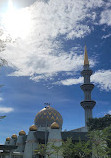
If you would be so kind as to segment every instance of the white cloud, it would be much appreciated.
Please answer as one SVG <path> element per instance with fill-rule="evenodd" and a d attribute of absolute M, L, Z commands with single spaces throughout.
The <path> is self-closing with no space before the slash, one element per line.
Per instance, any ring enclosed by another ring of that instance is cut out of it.
<path fill-rule="evenodd" d="M 100 24 L 108 24 L 106 25 L 111 26 L 111 9 L 106 9 L 108 10 L 103 11 L 101 14 Z"/>
<path fill-rule="evenodd" d="M 14 111 L 15 110 L 11 107 L 0 107 L 0 113 L 9 113 Z"/>
<path fill-rule="evenodd" d="M 92 83 L 93 82 L 99 86 L 97 87 L 99 87 L 103 90 L 109 91 L 110 89 L 111 91 L 111 70 L 100 70 L 96 72 L 91 76 Z"/>
<path fill-rule="evenodd" d="M 110 114 L 111 116 L 111 110 L 107 112 L 109 113 L 107 114 Z"/>
<path fill-rule="evenodd" d="M 0 101 L 3 101 L 3 99 L 4 98 L 0 97 Z"/>
<path fill-rule="evenodd" d="M 12 60 L 12 66 L 15 65 L 16 65 L 17 69 L 18 70 L 13 73 L 10 75 L 19 76 L 30 76 L 30 78 L 36 80 L 36 81 L 41 79 L 50 78 L 54 75 L 55 75 L 60 72 L 71 71 L 76 71 L 80 69 L 83 64 L 83 55 L 78 55 L 75 53 L 70 52 L 69 54 L 65 53 L 65 52 L 57 54 L 58 55 L 51 54 L 47 52 L 47 53 L 40 54 L 35 52 L 31 54 L 30 53 L 27 49 L 26 57 L 20 52 L 16 50 L 17 55 L 18 53 L 18 58 L 16 58 L 16 54 L 14 58 L 13 53 L 13 51 L 5 54 L 5 57 L 8 61 L 9 57 L 11 62 Z"/>
<path fill-rule="evenodd" d="M 61 38 L 57 38 L 64 34 L 64 40 L 79 38 L 83 38 L 83 37 L 91 32 L 91 28 L 86 24 L 88 23 L 83 23 L 87 18 L 91 20 L 95 20 L 96 14 L 93 9 L 104 5 L 104 2 L 101 0 L 95 3 L 95 0 L 90 0 L 86 1 L 80 0 L 57 0 L 55 1 L 51 0 L 47 2 L 49 3 L 45 3 L 41 1 L 35 3 L 31 6 L 21 10 L 21 12 L 29 12 L 31 23 L 30 30 L 25 38 L 21 33 L 20 36 L 15 43 L 11 43 L 7 45 L 7 50 L 1 53 L 1 57 L 6 59 L 8 61 L 8 65 L 12 67 L 15 71 L 9 75 L 18 76 L 28 76 L 35 81 L 39 81 L 43 79 L 47 80 L 48 78 L 52 79 L 55 76 L 60 72 L 67 74 L 72 71 L 76 73 L 80 69 L 83 64 L 83 55 L 77 54 L 77 45 L 73 50 L 68 52 L 68 53 L 63 51 L 63 42 Z M 110 69 L 106 71 L 99 71 L 92 75 L 92 81 L 97 84 L 103 89 L 109 90 L 111 87 L 110 78 L 111 74 Z M 100 24 L 104 24 L 111 25 L 111 10 L 102 11 L 101 16 Z M 60 81 L 61 84 L 66 85 L 77 84 L 83 82 L 81 77 L 77 79 L 69 79 Z M 108 36 L 110 35 L 102 37 L 105 38 L 110 37 Z M 93 61 L 90 62 L 94 65 Z M 106 77 L 107 74 L 107 79 Z"/>
<path fill-rule="evenodd" d="M 91 82 L 92 82 L 98 86 L 101 90 L 106 90 L 107 91 L 111 90 L 111 70 L 100 70 L 96 72 L 91 76 Z M 79 84 L 83 83 L 83 77 L 78 77 L 80 78 L 71 78 L 64 80 L 62 80 L 58 82 L 56 82 L 56 84 L 67 85 L 67 86 L 70 85 Z"/>
<path fill-rule="evenodd" d="M 0 56 L 8 61 L 8 65 L 11 66 L 15 71 L 10 75 L 19 76 L 30 76 L 30 78 L 36 81 L 43 79 L 51 78 L 59 73 L 59 72 L 78 71 L 83 63 L 83 56 L 77 54 L 73 51 L 68 53 L 63 51 L 63 42 L 60 37 L 63 35 L 65 40 L 69 39 L 82 38 L 91 32 L 91 28 L 87 24 L 82 22 L 87 19 L 95 20 L 96 14 L 89 9 L 103 6 L 103 1 L 99 0 L 96 4 L 94 0 L 82 1 L 84 0 L 57 0 L 55 1 L 51 0 L 47 2 L 49 3 L 45 3 L 41 1 L 35 3 L 31 6 L 21 10 L 21 12 L 28 12 L 28 15 L 30 15 L 31 24 L 30 28 L 31 32 L 28 32 L 27 36 L 22 38 L 22 33 L 15 43 L 8 44 L 6 50 Z"/>
<path fill-rule="evenodd" d="M 68 85 L 73 85 L 83 83 L 83 77 L 78 77 L 80 78 L 72 78 L 64 80 L 63 80 L 56 82 L 56 84 L 60 84 L 70 86 Z"/>
<path fill-rule="evenodd" d="M 111 37 L 111 34 L 106 34 L 108 35 L 104 35 L 103 34 L 102 39 L 105 39 Z"/>

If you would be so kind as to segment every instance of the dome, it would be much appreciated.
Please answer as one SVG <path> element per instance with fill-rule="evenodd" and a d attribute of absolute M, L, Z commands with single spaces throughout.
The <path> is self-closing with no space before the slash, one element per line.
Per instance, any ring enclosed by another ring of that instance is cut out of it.
<path fill-rule="evenodd" d="M 59 127 L 58 123 L 54 122 L 51 124 L 51 129 L 59 129 Z"/>
<path fill-rule="evenodd" d="M 21 130 L 19 133 L 20 136 L 26 135 L 25 131 Z"/>
<path fill-rule="evenodd" d="M 49 106 L 48 106 L 44 108 L 39 112 L 38 112 L 35 118 L 35 125 L 38 127 L 46 127 L 47 124 L 47 127 L 50 127 L 53 122 L 55 122 L 60 126 L 58 127 L 62 128 L 63 120 L 61 114 L 53 108 Z"/>
<path fill-rule="evenodd" d="M 37 127 L 34 125 L 33 125 L 28 129 L 31 131 L 37 131 Z"/>
<path fill-rule="evenodd" d="M 15 134 L 13 134 L 12 137 L 13 139 L 17 139 L 17 135 Z"/>
<path fill-rule="evenodd" d="M 10 139 L 12 138 L 8 137 L 7 136 L 6 141 L 10 141 Z"/>

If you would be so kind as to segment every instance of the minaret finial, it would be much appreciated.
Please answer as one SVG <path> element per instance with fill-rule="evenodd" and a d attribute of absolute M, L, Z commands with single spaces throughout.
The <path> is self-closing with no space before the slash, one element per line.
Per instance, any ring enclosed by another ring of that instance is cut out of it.
<path fill-rule="evenodd" d="M 89 65 L 89 63 L 88 58 L 86 45 L 85 44 L 85 48 L 84 57 L 84 65 Z"/>

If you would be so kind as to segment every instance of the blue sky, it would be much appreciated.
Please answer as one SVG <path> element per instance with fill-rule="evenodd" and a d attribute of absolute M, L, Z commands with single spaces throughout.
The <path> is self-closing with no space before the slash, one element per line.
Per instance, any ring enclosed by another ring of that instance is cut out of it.
<path fill-rule="evenodd" d="M 84 126 L 85 122 L 84 117 L 84 111 L 80 105 L 80 102 L 85 98 L 79 86 L 83 83 L 83 79 L 80 74 L 83 68 L 84 48 L 85 42 L 86 44 L 91 68 L 94 72 L 90 80 L 96 85 L 92 93 L 92 99 L 96 101 L 96 105 L 93 111 L 93 117 L 102 117 L 107 113 L 111 113 L 111 38 L 111 5 L 110 0 L 105 1 L 101 0 L 96 1 L 92 0 L 55 0 L 43 1 L 25 0 L 21 2 L 18 0 L 8 0 L 4 1 L 0 0 L 0 38 L 6 49 L 0 52 L 0 57 L 6 60 L 7 64 L 1 68 L 0 79 L 0 83 L 4 85 L 1 89 L 0 98 L 0 115 L 6 115 L 7 117 L 0 122 L 0 143 L 4 143 L 6 137 L 10 136 L 15 133 L 17 135 L 21 129 L 25 130 L 28 134 L 28 129 L 33 123 L 36 113 L 40 111 L 44 107 L 44 103 L 47 102 L 51 103 L 51 106 L 58 110 L 61 114 L 63 118 L 63 130 L 67 129 L 68 130 L 78 128 Z"/>

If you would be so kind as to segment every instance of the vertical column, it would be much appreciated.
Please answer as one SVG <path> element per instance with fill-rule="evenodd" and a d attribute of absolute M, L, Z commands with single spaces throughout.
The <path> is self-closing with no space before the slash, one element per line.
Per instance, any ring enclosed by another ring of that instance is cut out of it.
<path fill-rule="evenodd" d="M 91 82 L 90 84 L 90 76 L 92 75 L 92 71 L 89 67 L 89 63 L 88 58 L 86 46 L 85 46 L 84 61 L 83 72 L 82 70 L 81 74 L 84 78 L 84 82 L 81 86 L 82 91 L 83 89 L 84 95 L 84 101 L 83 101 L 80 103 L 83 108 L 84 108 L 85 112 L 85 125 L 87 128 L 87 123 L 89 118 L 92 118 L 92 110 L 96 103 L 96 102 L 91 99 L 91 91 L 93 90 L 94 86 Z"/>

